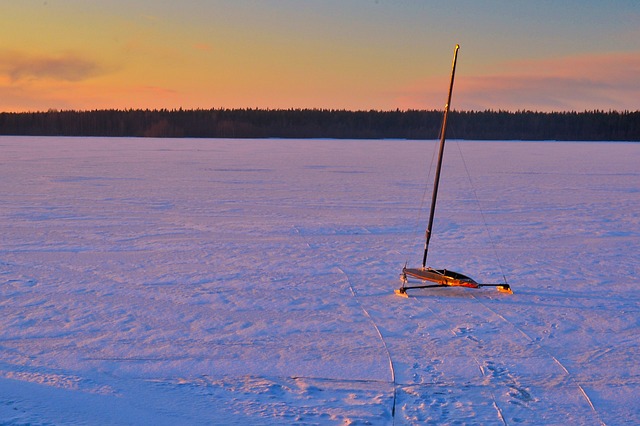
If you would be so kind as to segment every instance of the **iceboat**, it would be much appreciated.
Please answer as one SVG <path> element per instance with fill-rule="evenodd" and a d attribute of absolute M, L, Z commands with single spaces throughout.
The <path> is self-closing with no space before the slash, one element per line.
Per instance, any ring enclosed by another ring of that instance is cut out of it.
<path fill-rule="evenodd" d="M 445 106 L 440 137 L 440 143 L 429 217 L 422 264 L 421 268 L 407 268 L 406 263 L 401 274 L 402 286 L 394 292 L 401 296 L 407 296 L 407 290 L 412 289 L 442 287 L 465 287 L 469 288 L 492 287 L 496 287 L 500 292 L 512 293 L 510 285 L 505 282 L 500 284 L 482 284 L 477 282 L 468 276 L 461 273 L 445 269 L 435 269 L 426 266 L 430 239 L 432 232 L 436 204 L 446 137 L 447 121 L 452 95 L 459 45 L 455 45 L 450 82 L 447 102 Z M 409 285 L 409 278 L 423 282 L 417 285 Z M 425 284 L 428 282 L 432 284 Z"/>

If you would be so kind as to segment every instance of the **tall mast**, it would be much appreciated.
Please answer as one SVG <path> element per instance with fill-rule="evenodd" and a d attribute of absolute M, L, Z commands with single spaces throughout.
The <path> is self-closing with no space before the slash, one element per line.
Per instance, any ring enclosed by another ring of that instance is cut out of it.
<path fill-rule="evenodd" d="M 435 176 L 428 227 L 426 233 L 426 239 L 422 265 L 423 269 L 426 268 L 426 263 L 429 243 L 431 235 L 437 198 L 440 175 L 445 143 L 447 125 L 447 121 L 451 100 L 453 88 L 457 57 L 459 45 L 455 44 L 450 83 L 447 102 L 445 106 L 442 126 L 440 140 L 439 154 Z"/>

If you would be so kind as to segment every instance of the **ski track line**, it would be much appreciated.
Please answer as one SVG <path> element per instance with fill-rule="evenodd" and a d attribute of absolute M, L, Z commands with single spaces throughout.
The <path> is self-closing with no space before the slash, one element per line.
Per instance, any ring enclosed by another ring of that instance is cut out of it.
<path fill-rule="evenodd" d="M 388 358 L 391 377 L 391 382 L 393 386 L 393 404 L 391 412 L 393 425 L 395 423 L 396 400 L 397 396 L 397 387 L 395 371 L 389 349 L 385 340 L 377 324 L 363 305 L 358 298 L 357 293 L 354 289 L 350 278 L 346 272 L 339 267 L 335 266 L 336 269 L 342 273 L 345 277 L 355 301 L 362 310 L 367 318 L 368 318 L 376 331 L 382 343 Z"/>
<path fill-rule="evenodd" d="M 492 390 L 489 390 L 492 400 L 492 405 L 496 410 L 499 417 L 504 425 L 509 426 L 508 425 L 502 411 L 497 402 L 495 395 Z M 455 336 L 457 336 L 454 330 L 450 328 L 448 323 L 447 323 L 427 305 L 423 305 L 433 314 L 436 319 L 440 322 Z M 475 355 L 472 354 L 470 355 L 478 367 L 483 377 L 487 377 L 484 369 L 480 363 Z M 417 303 L 417 299 L 409 297 L 408 299 L 415 299 L 415 303 Z"/>
<path fill-rule="evenodd" d="M 493 391 L 493 390 L 489 389 L 489 392 L 491 396 L 492 400 L 492 404 L 494 408 L 495 408 L 497 412 L 499 417 L 505 426 L 507 426 L 507 423 L 502 411 L 498 405 L 497 400 Z M 482 376 L 486 378 L 488 377 L 485 372 L 485 370 L 474 355 L 472 355 L 472 357 L 474 361 L 480 370 L 482 374 Z M 454 333 L 452 329 L 451 331 L 455 336 L 455 331 Z"/>
<path fill-rule="evenodd" d="M 397 388 L 395 371 L 389 349 L 385 340 L 378 326 L 364 306 L 361 303 L 353 286 L 349 275 L 341 268 L 335 265 L 335 267 L 345 278 L 354 299 L 365 315 L 370 321 L 377 333 L 382 343 L 388 358 L 391 377 L 391 383 L 393 387 L 393 398 L 391 414 L 392 416 L 392 424 L 395 425 L 395 417 L 397 394 Z M 292 228 L 297 235 L 301 238 L 309 249 L 313 249 L 307 240 L 298 227 L 292 224 Z M 367 380 L 364 382 L 379 383 L 382 381 L 376 380 Z"/>
<path fill-rule="evenodd" d="M 291 224 L 292 228 L 297 235 L 302 238 L 306 246 L 310 249 L 312 248 L 311 246 L 306 239 L 302 234 L 297 226 Z"/>
<path fill-rule="evenodd" d="M 496 315 L 521 333 L 526 338 L 550 357 L 561 369 L 565 371 L 569 379 L 578 389 L 587 403 L 591 408 L 594 414 L 602 426 L 606 426 L 606 423 L 602 419 L 591 400 L 582 386 L 576 381 L 568 370 L 548 349 L 536 341 L 523 330 L 512 322 L 508 320 L 503 316 L 488 306 L 474 295 L 470 295 L 486 309 Z"/>

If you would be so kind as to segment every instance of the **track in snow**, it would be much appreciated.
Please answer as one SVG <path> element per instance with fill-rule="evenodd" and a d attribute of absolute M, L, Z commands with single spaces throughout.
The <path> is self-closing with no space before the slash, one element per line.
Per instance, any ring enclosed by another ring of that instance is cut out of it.
<path fill-rule="evenodd" d="M 640 173 L 640 145 L 609 143 L 464 142 L 466 167 L 472 175 L 503 266 L 514 280 L 514 296 L 489 290 L 437 289 L 416 292 L 409 301 L 393 295 L 405 253 L 421 253 L 422 241 L 413 237 L 431 141 L 167 140 L 1 137 L 0 160 L 2 246 L 0 250 L 0 422 L 12 424 L 125 423 L 134 418 L 148 424 L 281 423 L 314 424 L 368 423 L 605 424 L 640 423 L 635 396 L 639 391 L 638 327 L 640 270 L 635 253 L 640 252 Z M 492 280 L 500 273 L 483 259 L 493 258 L 468 195 L 460 161 L 453 155 L 446 157 L 431 262 Z"/>

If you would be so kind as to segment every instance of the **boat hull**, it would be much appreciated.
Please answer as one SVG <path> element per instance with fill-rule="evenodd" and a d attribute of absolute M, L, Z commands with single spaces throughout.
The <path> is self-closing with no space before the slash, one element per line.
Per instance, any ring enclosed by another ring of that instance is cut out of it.
<path fill-rule="evenodd" d="M 471 278 L 463 274 L 443 269 L 438 270 L 430 268 L 403 268 L 403 279 L 411 278 L 423 281 L 429 281 L 444 286 L 457 286 L 473 288 L 479 288 L 479 284 Z"/>

